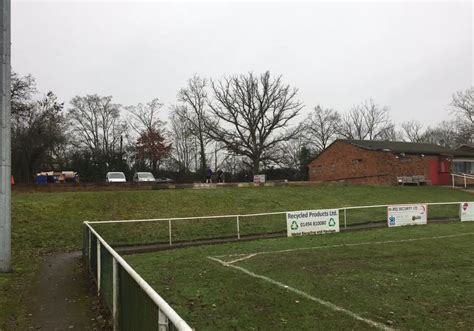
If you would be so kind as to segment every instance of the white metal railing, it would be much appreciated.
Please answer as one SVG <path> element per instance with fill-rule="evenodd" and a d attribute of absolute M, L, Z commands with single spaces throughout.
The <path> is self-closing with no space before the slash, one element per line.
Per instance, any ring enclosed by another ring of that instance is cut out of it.
<path fill-rule="evenodd" d="M 473 180 L 474 183 L 474 175 L 468 174 L 452 174 L 452 186 L 454 189 L 455 185 L 455 177 L 463 178 L 464 186 L 464 188 L 467 188 L 467 180 Z"/>
<path fill-rule="evenodd" d="M 101 270 L 102 266 L 101 257 L 101 249 L 106 249 L 112 257 L 112 265 L 113 271 L 112 275 L 113 282 L 112 286 L 113 296 L 112 313 L 114 330 L 123 329 L 119 325 L 120 316 L 119 303 L 120 284 L 119 279 L 119 268 L 122 268 L 136 283 L 158 308 L 158 318 L 156 321 L 156 330 L 163 331 L 169 330 L 169 321 L 178 330 L 189 331 L 193 330 L 155 290 L 127 263 L 91 226 L 89 222 L 84 222 L 85 230 L 88 231 L 88 253 L 89 267 L 91 263 L 91 259 L 96 258 L 96 273 L 97 291 L 99 296 L 101 293 Z M 96 257 L 91 257 L 91 253 L 92 235 L 96 238 L 97 242 Z"/>
<path fill-rule="evenodd" d="M 140 219 L 132 220 L 121 220 L 99 221 L 91 221 L 87 224 L 103 224 L 126 223 L 158 222 L 168 222 L 168 240 L 170 247 L 173 243 L 172 236 L 172 225 L 173 221 L 187 220 L 220 219 L 235 218 L 236 236 L 239 240 L 241 236 L 240 227 L 241 229 L 240 223 L 242 218 L 263 216 L 282 215 L 296 211 L 281 211 L 279 212 L 244 214 L 216 215 L 207 216 L 187 217 L 165 218 Z M 389 206 L 389 204 L 382 204 L 380 205 L 356 206 L 350 206 L 330 208 L 326 207 L 319 207 L 314 209 L 338 209 L 343 212 L 344 220 L 344 228 L 347 228 L 347 211 L 350 210 L 364 209 L 381 208 L 385 208 Z M 459 204 L 462 202 L 417 202 L 413 204 L 440 205 L 452 205 Z"/>

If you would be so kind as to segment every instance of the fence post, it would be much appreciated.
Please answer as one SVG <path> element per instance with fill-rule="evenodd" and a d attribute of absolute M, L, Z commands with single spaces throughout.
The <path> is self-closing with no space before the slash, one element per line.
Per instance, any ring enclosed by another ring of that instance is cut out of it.
<path fill-rule="evenodd" d="M 169 244 L 171 247 L 172 243 L 172 226 L 171 219 L 168 220 L 169 226 Z"/>
<path fill-rule="evenodd" d="M 458 213 L 459 221 L 461 221 L 462 213 L 462 204 L 458 206 Z"/>
<path fill-rule="evenodd" d="M 89 271 L 92 275 L 92 268 L 91 264 L 92 258 L 91 253 L 92 241 L 91 236 L 92 238 L 92 232 L 91 232 L 89 227 L 87 227 L 88 234 L 88 250 L 89 252 L 88 257 L 88 261 Z"/>
<path fill-rule="evenodd" d="M 240 226 L 239 215 L 237 215 L 236 218 L 237 234 L 237 238 L 240 239 Z"/>
<path fill-rule="evenodd" d="M 169 330 L 168 323 L 168 319 L 166 315 L 160 310 L 162 309 L 158 309 L 158 331 L 167 331 Z"/>
<path fill-rule="evenodd" d="M 82 226 L 82 234 L 83 238 L 82 243 L 82 256 L 85 261 L 85 257 L 88 255 L 87 251 L 88 247 L 88 240 L 87 235 L 88 237 L 87 227 L 85 223 L 83 223 Z"/>
<path fill-rule="evenodd" d="M 118 331 L 119 329 L 119 319 L 118 315 L 119 307 L 119 281 L 118 264 L 117 260 L 115 258 L 111 258 L 113 259 L 113 309 L 112 313 L 113 321 L 113 329 L 114 331 Z"/>
<path fill-rule="evenodd" d="M 347 219 L 346 208 L 344 208 L 344 228 L 348 227 L 347 226 Z"/>
<path fill-rule="evenodd" d="M 97 240 L 97 293 L 98 297 L 100 295 L 101 275 L 101 247 L 100 240 Z"/>
<path fill-rule="evenodd" d="M 464 188 L 467 188 L 467 177 L 468 176 L 464 175 Z"/>
<path fill-rule="evenodd" d="M 455 180 L 454 176 L 455 178 L 454 174 L 450 175 L 452 176 L 452 186 L 454 189 L 455 185 Z"/>

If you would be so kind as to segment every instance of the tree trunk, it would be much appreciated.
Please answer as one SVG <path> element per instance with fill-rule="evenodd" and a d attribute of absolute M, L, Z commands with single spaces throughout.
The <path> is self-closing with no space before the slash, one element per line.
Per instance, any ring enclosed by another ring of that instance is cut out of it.
<path fill-rule="evenodd" d="M 254 158 L 253 161 L 253 174 L 255 175 L 259 174 L 260 169 L 259 168 L 260 162 L 260 158 Z"/>
<path fill-rule="evenodd" d="M 204 142 L 202 137 L 199 137 L 200 143 L 200 151 L 201 165 L 201 172 L 203 175 L 204 178 L 206 176 L 207 166 L 205 150 Z"/>
<path fill-rule="evenodd" d="M 217 145 L 214 151 L 214 171 L 217 171 L 218 166 L 217 153 Z"/>

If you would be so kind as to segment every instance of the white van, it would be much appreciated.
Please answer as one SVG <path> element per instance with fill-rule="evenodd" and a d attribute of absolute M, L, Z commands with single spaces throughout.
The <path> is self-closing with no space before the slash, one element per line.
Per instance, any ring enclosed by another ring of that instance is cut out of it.
<path fill-rule="evenodd" d="M 124 183 L 126 182 L 126 178 L 123 172 L 108 172 L 106 175 L 106 182 L 111 183 Z"/>
<path fill-rule="evenodd" d="M 155 182 L 155 179 L 152 173 L 150 172 L 137 172 L 134 174 L 133 181 L 136 182 Z"/>

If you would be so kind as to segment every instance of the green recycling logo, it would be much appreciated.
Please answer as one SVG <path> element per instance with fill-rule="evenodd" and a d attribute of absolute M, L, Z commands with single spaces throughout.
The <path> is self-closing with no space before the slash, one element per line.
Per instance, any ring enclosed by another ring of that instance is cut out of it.
<path fill-rule="evenodd" d="M 293 221 L 291 225 L 291 230 L 296 230 L 298 229 L 298 225 L 296 221 Z"/>
<path fill-rule="evenodd" d="M 330 218 L 329 222 L 329 226 L 332 227 L 336 225 L 336 223 L 334 219 L 335 218 Z"/>

